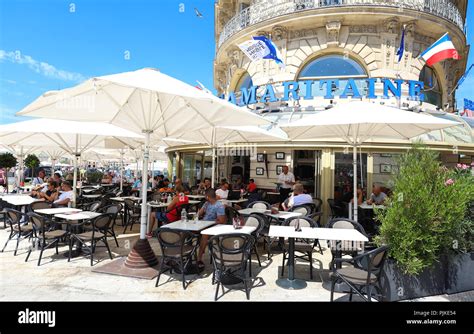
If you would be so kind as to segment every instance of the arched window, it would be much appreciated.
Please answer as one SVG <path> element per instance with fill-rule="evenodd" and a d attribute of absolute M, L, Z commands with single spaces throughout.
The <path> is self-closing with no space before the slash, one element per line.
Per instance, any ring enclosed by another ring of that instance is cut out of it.
<path fill-rule="evenodd" d="M 369 77 L 364 67 L 355 60 L 343 55 L 337 54 L 332 54 L 319 57 L 307 63 L 301 70 L 297 78 L 299 81 L 310 80 L 335 79 L 339 79 L 339 89 L 334 83 L 332 90 L 335 95 L 341 95 L 343 92 L 342 87 L 345 87 L 348 79 L 355 79 L 355 82 L 360 94 L 364 94 L 367 90 L 366 81 L 357 79 L 363 79 Z M 321 89 L 319 85 L 312 85 L 312 96 L 325 96 L 325 90 Z M 304 87 L 300 93 L 300 95 L 305 94 L 306 87 Z"/>
<path fill-rule="evenodd" d="M 364 68 L 356 61 L 346 56 L 340 55 L 327 55 L 315 59 L 308 63 L 299 73 L 299 79 L 309 79 L 332 78 L 330 77 L 340 78 L 349 77 L 347 78 L 367 77 L 367 74 Z"/>
<path fill-rule="evenodd" d="M 435 71 L 430 66 L 424 66 L 420 73 L 419 81 L 424 82 L 424 102 L 430 103 L 439 107 L 442 107 L 442 92 L 440 83 Z"/>
<path fill-rule="evenodd" d="M 248 89 L 253 86 L 253 82 L 251 77 L 248 72 L 244 72 L 239 79 L 235 87 L 235 88 L 234 92 L 238 93 L 243 88 Z"/>

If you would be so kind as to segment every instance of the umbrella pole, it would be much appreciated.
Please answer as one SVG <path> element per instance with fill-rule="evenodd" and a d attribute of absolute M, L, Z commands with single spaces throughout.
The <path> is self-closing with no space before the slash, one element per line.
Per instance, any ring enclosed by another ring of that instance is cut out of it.
<path fill-rule="evenodd" d="M 353 219 L 354 221 L 358 221 L 358 207 L 357 186 L 357 146 L 355 142 L 353 145 L 353 202 L 354 200 L 353 209 Z"/>
<path fill-rule="evenodd" d="M 121 159 L 120 176 L 120 191 L 124 190 L 123 189 L 123 160 L 124 154 L 123 149 L 120 153 L 121 155 Z"/>
<path fill-rule="evenodd" d="M 215 149 L 215 127 L 213 127 L 212 134 L 212 162 L 211 181 L 211 187 L 214 188 L 215 186 L 215 162 L 216 158 Z"/>
<path fill-rule="evenodd" d="M 23 146 L 21 146 L 20 151 L 20 165 L 19 182 L 19 186 L 21 186 L 23 181 L 24 171 L 24 167 L 23 150 Z M 8 191 L 8 184 L 7 186 L 7 193 Z"/>
<path fill-rule="evenodd" d="M 145 134 L 145 142 L 143 158 L 142 185 L 142 193 L 141 191 L 142 199 L 141 210 L 140 233 L 140 239 L 136 242 L 124 263 L 124 266 L 133 269 L 140 269 L 152 267 L 158 265 L 158 261 L 146 237 L 147 221 L 147 199 L 148 177 L 149 144 L 151 131 L 143 131 Z"/>

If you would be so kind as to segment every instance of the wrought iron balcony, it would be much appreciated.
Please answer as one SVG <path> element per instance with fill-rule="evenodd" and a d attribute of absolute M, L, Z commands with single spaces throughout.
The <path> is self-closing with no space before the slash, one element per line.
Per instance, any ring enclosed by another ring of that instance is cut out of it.
<path fill-rule="evenodd" d="M 454 23 L 462 30 L 464 26 L 463 19 L 459 10 L 450 0 L 257 0 L 255 3 L 243 10 L 226 23 L 219 37 L 218 48 L 228 39 L 236 33 L 249 26 L 271 19 L 288 14 L 321 8 L 342 7 L 395 7 L 401 10 L 405 9 L 416 10 L 441 17 Z"/>

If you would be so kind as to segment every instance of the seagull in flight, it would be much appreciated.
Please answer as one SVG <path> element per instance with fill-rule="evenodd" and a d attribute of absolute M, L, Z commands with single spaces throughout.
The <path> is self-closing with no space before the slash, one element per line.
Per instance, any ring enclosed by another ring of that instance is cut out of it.
<path fill-rule="evenodd" d="M 196 14 L 197 17 L 202 18 L 203 18 L 203 16 L 197 8 L 194 8 L 194 10 Z"/>

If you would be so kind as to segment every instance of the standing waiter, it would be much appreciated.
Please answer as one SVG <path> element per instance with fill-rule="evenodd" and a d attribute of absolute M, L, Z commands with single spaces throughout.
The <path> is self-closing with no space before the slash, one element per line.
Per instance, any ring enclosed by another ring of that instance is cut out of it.
<path fill-rule="evenodd" d="M 289 172 L 289 170 L 288 166 L 283 166 L 282 172 L 279 176 L 278 179 L 278 183 L 280 183 L 279 191 L 280 193 L 280 206 L 288 197 L 293 185 L 295 184 L 295 178 L 293 174 L 294 173 Z"/>

